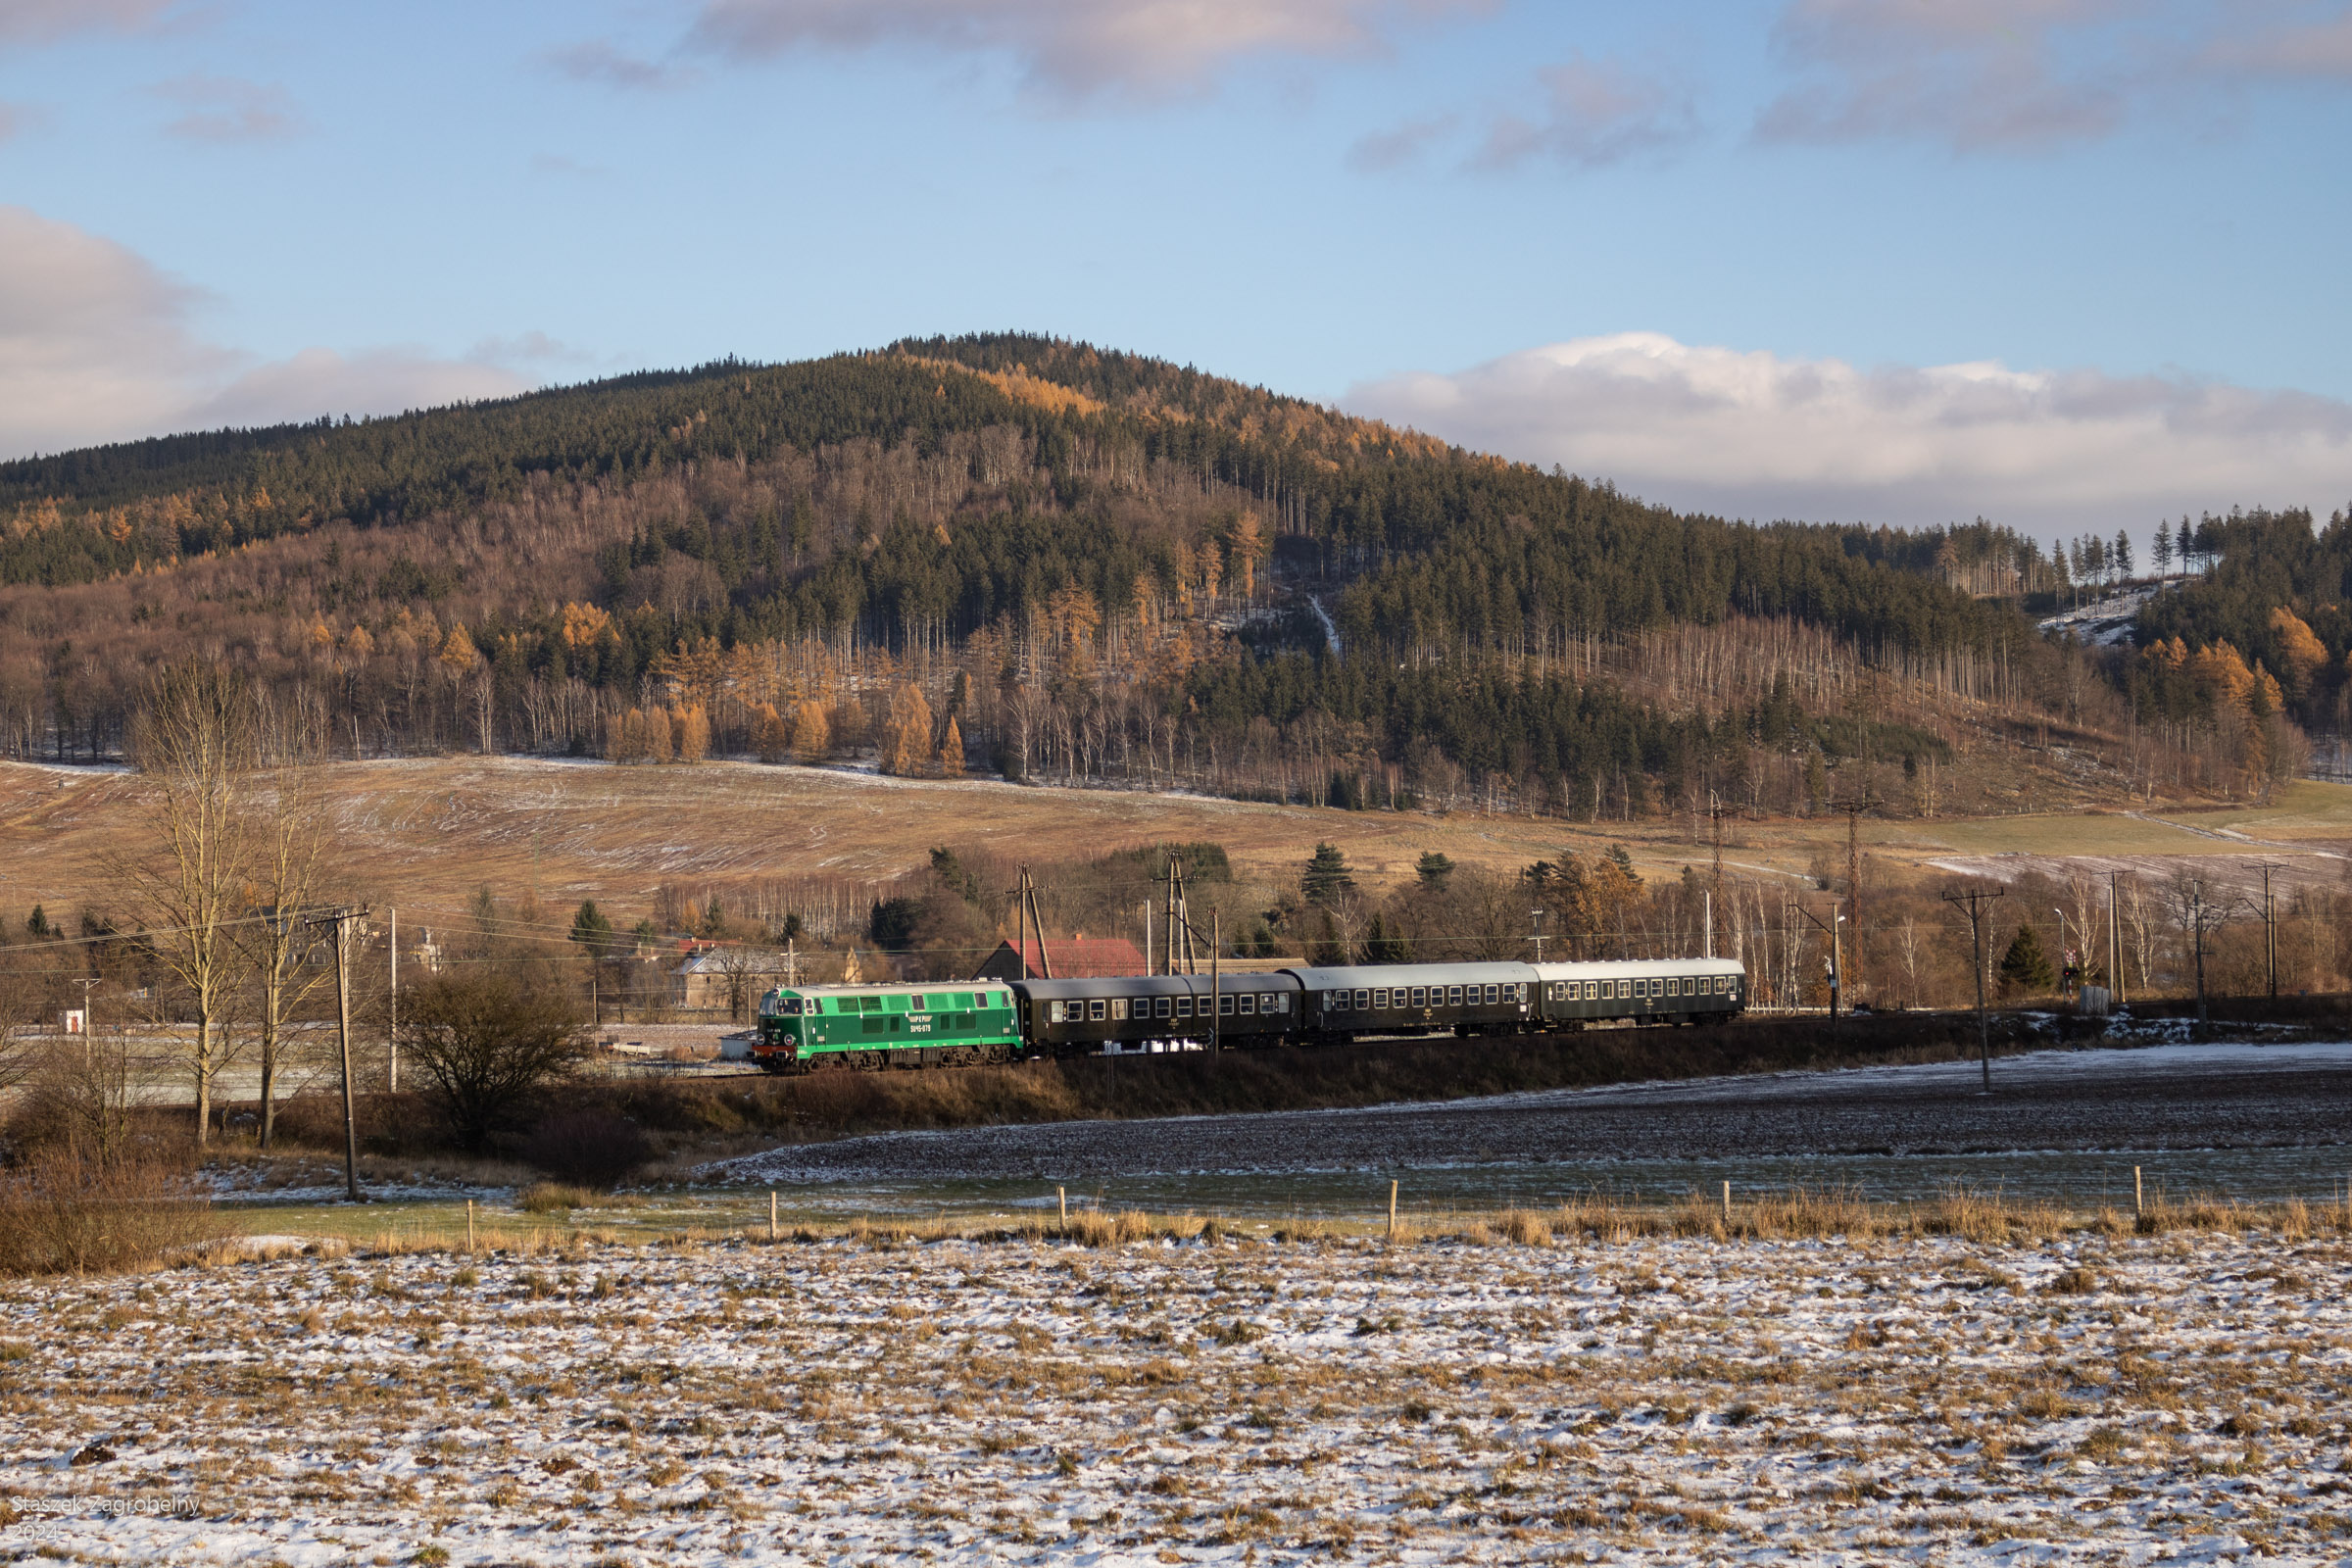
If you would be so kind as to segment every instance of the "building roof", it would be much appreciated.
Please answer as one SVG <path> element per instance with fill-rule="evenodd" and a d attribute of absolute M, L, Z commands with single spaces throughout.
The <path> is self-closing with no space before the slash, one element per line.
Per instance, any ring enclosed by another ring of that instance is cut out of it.
<path fill-rule="evenodd" d="M 1027 937 L 1017 946 L 1012 941 L 1002 942 L 975 973 L 975 978 L 1015 979 L 1050 976 L 1056 979 L 1103 978 L 1145 975 L 1149 965 L 1145 957 L 1133 943 L 1123 938 L 1045 938 Z"/>

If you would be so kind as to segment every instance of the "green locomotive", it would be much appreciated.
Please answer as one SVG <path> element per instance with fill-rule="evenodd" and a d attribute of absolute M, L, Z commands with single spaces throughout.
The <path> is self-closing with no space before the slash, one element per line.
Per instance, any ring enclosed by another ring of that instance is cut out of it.
<path fill-rule="evenodd" d="M 769 1072 L 806 1072 L 821 1065 L 869 1070 L 897 1067 L 971 1065 L 1014 1061 L 1023 1050 L 1014 996 L 1003 982 L 962 982 L 934 985 L 816 986 L 780 988 L 761 997 L 753 1059 Z"/>

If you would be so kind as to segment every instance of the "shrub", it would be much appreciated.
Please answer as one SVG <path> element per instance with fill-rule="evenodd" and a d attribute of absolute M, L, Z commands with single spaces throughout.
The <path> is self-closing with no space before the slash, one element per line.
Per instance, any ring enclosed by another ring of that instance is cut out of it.
<path fill-rule="evenodd" d="M 524 1211 L 534 1213 L 564 1212 L 573 1208 L 593 1206 L 596 1196 L 582 1187 L 553 1183 L 537 1183 L 523 1190 L 517 1197 L 517 1206 Z"/>
<path fill-rule="evenodd" d="M 587 1052 L 584 1019 L 568 989 L 528 968 L 501 966 L 432 976 L 406 993 L 402 1030 L 404 1048 L 430 1085 L 453 1133 L 467 1147 L 479 1150 L 538 1092 L 570 1072 Z"/>
<path fill-rule="evenodd" d="M 110 1271 L 149 1265 L 174 1250 L 201 1243 L 216 1231 L 209 1204 L 172 1165 L 152 1157 L 126 1156 L 106 1163 L 85 1159 L 65 1149 L 41 1151 L 23 1166 L 0 1175 L 0 1273 L 23 1274 Z"/>
<path fill-rule="evenodd" d="M 524 1140 L 518 1151 L 524 1160 L 558 1181 L 602 1190 L 624 1181 L 653 1159 L 655 1152 L 634 1122 L 607 1111 L 586 1109 L 560 1112 L 541 1122 Z"/>

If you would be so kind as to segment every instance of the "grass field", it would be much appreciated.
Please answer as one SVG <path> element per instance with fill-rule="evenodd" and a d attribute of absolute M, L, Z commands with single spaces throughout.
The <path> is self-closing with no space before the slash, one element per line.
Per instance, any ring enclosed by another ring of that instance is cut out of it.
<path fill-rule="evenodd" d="M 637 768 L 516 759 L 440 759 L 336 764 L 323 771 L 341 854 L 363 895 L 417 911 L 460 908 L 480 885 L 562 908 L 587 897 L 627 911 L 644 907 L 660 881 L 827 873 L 883 878 L 915 866 L 935 844 L 976 847 L 1042 863 L 1088 858 L 1117 847 L 1200 838 L 1225 844 L 1239 869 L 1277 881 L 1293 875 L 1317 841 L 1336 843 L 1369 885 L 1407 876 L 1423 852 L 1511 871 L 1569 847 L 1585 854 L 1621 843 L 1652 880 L 1710 864 L 1712 850 L 1686 815 L 1593 824 L 1477 814 L 1360 812 L 1124 792 L 1016 786 L 994 781 L 902 781 L 848 771 L 717 762 L 695 767 Z M 2352 835 L 2352 786 L 2300 782 L 2263 808 L 2023 815 L 1969 819 L 1865 818 L 1865 847 L 1899 870 L 1949 858 L 2099 857 L 2147 862 L 2337 848 Z M 57 916 L 105 900 L 107 859 L 138 842 L 141 782 L 130 774 L 0 763 L 0 917 L 18 919 L 37 902 Z M 1727 823 L 1727 866 L 1737 874 L 1799 877 L 1819 855 L 1843 858 L 1842 818 Z"/>
<path fill-rule="evenodd" d="M 1941 1233 L 1880 1227 L 1796 1200 L 1721 1227 L 1590 1211 L 1515 1213 L 1434 1237 L 1239 1236 L 1131 1216 L 1050 1233 L 747 1240 L 596 1238 L 475 1256 L 392 1250 L 0 1287 L 0 1438 L 16 1460 L 0 1508 L 0 1546 L 56 1560 L 425 1564 L 957 1561 L 1097 1564 L 1468 1563 L 2340 1561 L 2352 1529 L 2340 1475 L 2352 1321 L 2341 1302 L 2352 1265 L 2333 1218 L 2286 1210 L 2149 1236 L 2125 1219 L 2070 1228 L 1981 1213 Z"/>

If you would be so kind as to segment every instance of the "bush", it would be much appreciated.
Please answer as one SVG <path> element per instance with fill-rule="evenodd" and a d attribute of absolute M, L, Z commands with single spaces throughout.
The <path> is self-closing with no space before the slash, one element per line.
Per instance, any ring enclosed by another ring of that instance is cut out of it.
<path fill-rule="evenodd" d="M 197 1245 L 217 1232 L 208 1201 L 173 1165 L 151 1156 L 126 1156 L 101 1164 L 63 1149 L 48 1149 L 0 1177 L 0 1273 L 19 1274 L 112 1271 L 153 1264 L 173 1250 Z"/>
<path fill-rule="evenodd" d="M 566 1212 L 574 1208 L 594 1206 L 595 1195 L 586 1189 L 576 1186 L 543 1182 L 528 1187 L 517 1196 L 516 1204 L 521 1211 L 532 1213 L 550 1213 Z"/>
<path fill-rule="evenodd" d="M 569 1074 L 587 1053 L 585 1021 L 576 1000 L 550 975 L 525 965 L 465 970 L 433 976 L 412 988 L 404 997 L 403 1047 L 431 1089 L 453 1134 L 466 1147 L 479 1152 L 548 1086 Z"/>
<path fill-rule="evenodd" d="M 654 1151 L 634 1122 L 603 1110 L 575 1110 L 559 1113 L 540 1123 L 525 1139 L 517 1152 L 524 1160 L 560 1182 L 602 1190 L 620 1184 L 653 1159 Z"/>

